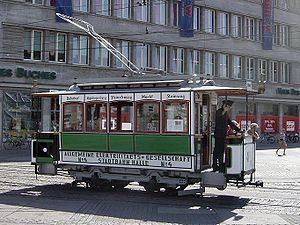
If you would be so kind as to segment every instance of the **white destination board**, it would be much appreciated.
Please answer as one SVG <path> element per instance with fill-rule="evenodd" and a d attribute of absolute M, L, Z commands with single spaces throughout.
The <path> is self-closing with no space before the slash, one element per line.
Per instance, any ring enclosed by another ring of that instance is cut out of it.
<path fill-rule="evenodd" d="M 86 94 L 85 97 L 85 102 L 95 102 L 100 101 L 104 102 L 102 101 L 106 102 L 108 99 L 108 95 L 106 94 Z"/>
<path fill-rule="evenodd" d="M 192 170 L 192 156 L 174 155 L 165 155 L 143 154 L 137 154 L 115 153 L 96 152 L 74 151 L 61 151 L 61 160 L 64 164 L 66 162 L 70 163 L 91 164 L 107 166 L 137 167 L 144 168 L 161 168 L 168 169 L 166 168 Z"/>
<path fill-rule="evenodd" d="M 133 94 L 131 93 L 120 93 L 122 94 L 117 93 L 115 94 L 109 94 L 109 101 L 133 101 Z"/>
<path fill-rule="evenodd" d="M 135 98 L 136 101 L 143 100 L 160 100 L 160 93 L 136 93 Z"/>
<path fill-rule="evenodd" d="M 190 100 L 190 93 L 188 92 L 166 92 L 162 93 L 162 100 Z"/>
<path fill-rule="evenodd" d="M 84 95 L 63 95 L 62 98 L 62 102 L 83 102 L 84 100 Z"/>

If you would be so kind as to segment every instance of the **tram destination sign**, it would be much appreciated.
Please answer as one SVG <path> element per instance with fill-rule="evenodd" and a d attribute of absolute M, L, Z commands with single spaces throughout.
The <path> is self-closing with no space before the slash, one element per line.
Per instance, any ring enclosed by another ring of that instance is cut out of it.
<path fill-rule="evenodd" d="M 61 151 L 61 158 L 63 163 L 69 163 L 90 164 L 108 166 L 128 167 L 151 168 L 177 169 L 190 170 L 192 169 L 192 156 L 176 155 L 169 155 L 139 154 L 117 153 L 94 152 L 76 151 Z"/>

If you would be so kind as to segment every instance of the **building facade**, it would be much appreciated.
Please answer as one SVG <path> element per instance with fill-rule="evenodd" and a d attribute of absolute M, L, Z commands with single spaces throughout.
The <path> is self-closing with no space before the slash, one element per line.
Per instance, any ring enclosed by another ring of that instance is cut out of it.
<path fill-rule="evenodd" d="M 188 38 L 179 36 L 181 1 L 169 0 L 145 0 L 141 1 L 125 0 L 72 0 L 73 17 L 80 18 L 94 25 L 96 31 L 104 37 L 130 60 L 140 68 L 154 68 L 166 72 L 160 79 L 189 79 L 193 74 L 212 79 L 219 85 L 239 87 L 244 86 L 248 80 L 256 90 L 259 81 L 266 81 L 266 90 L 264 94 L 250 99 L 247 107 L 249 111 L 248 119 L 258 123 L 262 132 L 278 132 L 283 126 L 290 132 L 299 132 L 300 102 L 300 0 L 275 0 L 273 35 L 273 50 L 262 50 L 262 0 L 194 0 L 193 19 L 194 37 Z M 2 108 L 0 115 L 1 140 L 12 133 L 25 137 L 34 129 L 53 130 L 56 126 L 51 123 L 57 114 L 57 101 L 53 99 L 39 103 L 32 102 L 31 93 L 37 90 L 65 89 L 75 82 L 87 82 L 117 81 L 129 79 L 123 75 L 128 75 L 127 69 L 103 47 L 81 30 L 71 24 L 55 22 L 55 0 L 0 0 L 0 97 Z M 245 124 L 246 108 L 244 100 L 236 98 L 232 113 L 232 118 Z M 32 124 L 32 115 L 39 117 L 42 110 L 51 108 L 47 124 Z M 41 104 L 41 111 L 32 110 L 32 104 Z M 37 86 L 33 84 L 37 80 Z"/>

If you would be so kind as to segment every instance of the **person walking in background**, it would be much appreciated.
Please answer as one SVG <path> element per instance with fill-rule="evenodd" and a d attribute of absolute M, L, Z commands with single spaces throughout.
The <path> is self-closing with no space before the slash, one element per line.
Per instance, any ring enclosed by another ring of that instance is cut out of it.
<path fill-rule="evenodd" d="M 229 100 L 224 100 L 221 108 L 216 111 L 215 120 L 215 129 L 214 133 L 215 141 L 215 146 L 213 154 L 213 170 L 214 172 L 219 171 L 223 173 L 225 173 L 224 153 L 224 152 L 226 145 L 226 137 L 228 126 L 228 125 L 238 132 L 241 132 L 241 129 L 235 125 L 229 117 L 228 113 L 231 108 L 233 101 Z"/>
<path fill-rule="evenodd" d="M 279 144 L 277 149 L 276 152 L 277 155 L 280 156 L 278 152 L 279 152 L 279 151 L 282 147 L 284 151 L 283 154 L 284 155 L 286 155 L 286 150 L 287 146 L 286 139 L 286 131 L 283 127 L 282 132 L 279 133 Z"/>

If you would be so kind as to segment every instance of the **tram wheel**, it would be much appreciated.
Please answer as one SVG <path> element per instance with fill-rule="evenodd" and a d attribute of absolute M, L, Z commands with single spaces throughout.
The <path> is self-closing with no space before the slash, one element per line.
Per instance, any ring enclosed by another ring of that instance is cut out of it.
<path fill-rule="evenodd" d="M 127 181 L 112 181 L 111 183 L 114 189 L 117 190 L 121 190 L 129 184 L 129 182 Z"/>
<path fill-rule="evenodd" d="M 108 191 L 112 189 L 112 184 L 108 180 L 100 179 L 93 179 L 88 182 L 90 188 L 94 190 L 97 190 Z"/>

